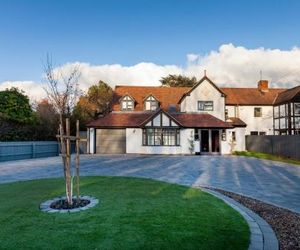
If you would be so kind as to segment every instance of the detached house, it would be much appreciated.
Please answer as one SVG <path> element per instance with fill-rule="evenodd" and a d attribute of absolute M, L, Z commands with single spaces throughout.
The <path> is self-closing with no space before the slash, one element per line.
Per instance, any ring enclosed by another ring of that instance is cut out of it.
<path fill-rule="evenodd" d="M 279 131 L 287 133 L 298 133 L 296 127 L 300 128 L 300 87 L 294 91 L 283 89 L 273 89 L 268 87 L 268 81 L 263 80 L 259 81 L 257 88 L 220 88 L 205 75 L 193 88 L 181 87 L 166 87 L 116 86 L 114 92 L 110 113 L 93 121 L 88 124 L 88 149 L 90 153 L 111 154 L 125 153 L 146 154 L 229 154 L 233 151 L 245 151 L 245 135 L 269 135 Z M 290 124 L 286 128 L 274 126 L 274 121 L 280 120 L 282 116 L 273 115 L 276 110 L 283 110 L 282 103 L 285 109 L 285 124 Z M 292 116 L 288 114 L 288 107 L 292 107 Z M 289 117 L 293 121 L 288 121 Z"/>

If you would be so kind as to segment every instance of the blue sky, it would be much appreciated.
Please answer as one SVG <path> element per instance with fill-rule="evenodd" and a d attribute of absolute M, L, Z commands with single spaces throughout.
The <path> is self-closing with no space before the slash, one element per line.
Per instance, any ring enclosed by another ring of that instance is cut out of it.
<path fill-rule="evenodd" d="M 300 1 L 253 1 L 215 1 L 211 0 L 203 1 L 150 0 L 106 1 L 68 1 L 64 0 L 56 1 L 29 1 L 1 0 L 0 8 L 0 81 L 13 80 L 28 80 L 39 81 L 42 73 L 42 61 L 48 52 L 52 54 L 56 62 L 62 64 L 75 61 L 86 62 L 97 65 L 110 64 L 132 65 L 142 62 L 150 62 L 161 65 L 169 64 L 182 66 L 186 65 L 186 54 L 193 53 L 204 55 L 224 44 L 232 43 L 237 46 L 243 46 L 249 49 L 261 47 L 275 49 L 288 50 L 295 46 L 300 46 Z"/>

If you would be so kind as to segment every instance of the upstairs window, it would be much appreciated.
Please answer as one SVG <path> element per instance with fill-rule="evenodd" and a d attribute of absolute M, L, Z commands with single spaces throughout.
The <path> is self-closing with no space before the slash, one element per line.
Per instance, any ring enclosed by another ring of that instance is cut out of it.
<path fill-rule="evenodd" d="M 153 111 L 157 110 L 158 106 L 158 102 L 153 96 L 149 96 L 145 101 L 145 110 L 149 111 Z"/>
<path fill-rule="evenodd" d="M 198 110 L 201 111 L 213 111 L 213 101 L 198 101 Z"/>
<path fill-rule="evenodd" d="M 260 107 L 255 107 L 254 110 L 254 117 L 262 117 L 262 108 Z"/>
<path fill-rule="evenodd" d="M 121 102 L 121 110 L 126 111 L 133 111 L 134 109 L 134 102 L 131 97 L 130 97 L 126 95 L 127 96 L 124 96 Z"/>

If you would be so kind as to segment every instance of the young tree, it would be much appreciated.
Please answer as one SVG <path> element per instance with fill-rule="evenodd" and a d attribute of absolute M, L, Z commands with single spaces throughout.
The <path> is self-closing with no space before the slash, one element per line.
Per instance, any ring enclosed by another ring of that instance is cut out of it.
<path fill-rule="evenodd" d="M 78 80 L 80 76 L 80 70 L 79 66 L 75 65 L 71 67 L 68 72 L 65 71 L 61 68 L 54 68 L 51 57 L 48 55 L 44 67 L 45 79 L 47 86 L 45 89 L 48 99 L 53 106 L 59 114 L 59 119 L 60 123 L 59 128 L 59 137 L 62 156 L 63 166 L 64 175 L 66 183 L 66 195 L 68 204 L 72 205 L 73 184 L 72 186 L 73 177 L 71 175 L 71 171 L 70 148 L 70 139 L 67 137 L 70 136 L 70 129 L 69 118 L 72 111 L 77 100 L 79 92 L 78 84 Z M 66 131 L 64 128 L 64 118 L 66 118 Z"/>
<path fill-rule="evenodd" d="M 176 87 L 191 87 L 198 83 L 196 77 L 192 77 L 192 78 L 181 75 L 171 75 L 170 73 L 170 75 L 166 77 L 162 77 L 160 81 L 161 82 L 163 86 Z"/>

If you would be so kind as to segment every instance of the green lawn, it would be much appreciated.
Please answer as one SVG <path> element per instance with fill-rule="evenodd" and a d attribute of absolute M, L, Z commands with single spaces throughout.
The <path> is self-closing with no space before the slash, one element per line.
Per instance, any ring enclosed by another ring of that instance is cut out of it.
<path fill-rule="evenodd" d="M 293 164 L 300 165 L 300 161 L 298 160 L 291 159 L 277 156 L 269 154 L 262 153 L 249 151 L 236 151 L 235 150 L 234 155 L 242 156 L 253 157 L 257 158 L 270 160 L 282 162 Z"/>
<path fill-rule="evenodd" d="M 42 201 L 62 195 L 64 184 L 62 179 L 51 179 L 22 182 L 0 185 L 0 249 L 211 249 L 247 249 L 249 241 L 249 228 L 243 218 L 234 210 L 223 202 L 210 195 L 199 190 L 182 186 L 144 179 L 117 177 L 86 177 L 81 179 L 82 183 L 81 190 L 83 194 L 95 196 L 100 199 L 100 204 L 89 210 L 73 214 L 47 214 L 39 211 L 39 205 Z"/>

